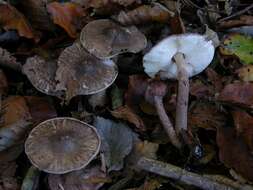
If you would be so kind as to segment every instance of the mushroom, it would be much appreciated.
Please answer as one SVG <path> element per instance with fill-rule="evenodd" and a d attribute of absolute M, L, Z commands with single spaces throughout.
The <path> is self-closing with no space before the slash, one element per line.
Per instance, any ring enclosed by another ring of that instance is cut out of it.
<path fill-rule="evenodd" d="M 175 126 L 177 134 L 182 134 L 184 139 L 186 142 L 187 122 L 188 99 L 189 97 L 189 78 L 201 72 L 209 65 L 213 58 L 214 54 L 214 47 L 211 41 L 206 40 L 204 37 L 198 34 L 184 34 L 180 35 L 175 35 L 167 37 L 155 46 L 144 56 L 143 61 L 144 68 L 146 73 L 151 77 L 155 77 L 155 75 L 159 75 L 161 79 L 178 79 L 178 90 L 176 112 L 176 122 Z"/>
<path fill-rule="evenodd" d="M 115 80 L 118 74 L 117 66 L 112 60 L 108 59 L 100 59 L 90 54 L 78 43 L 74 43 L 73 45 L 65 49 L 61 54 L 58 59 L 58 68 L 56 72 L 56 76 L 55 78 L 58 82 L 56 86 L 56 91 L 65 91 L 65 95 L 66 95 L 65 99 L 68 100 L 77 95 L 89 95 L 97 93 L 102 91 L 109 87 Z"/>
<path fill-rule="evenodd" d="M 101 20 L 96 20 L 89 23 L 82 29 L 80 37 L 80 41 L 83 47 L 90 53 L 94 55 L 99 58 L 110 58 L 115 56 L 121 53 L 128 52 L 136 53 L 140 51 L 146 47 L 147 43 L 146 37 L 134 26 L 128 27 L 123 27 L 116 23 L 108 19 L 99 19 Z"/>
<path fill-rule="evenodd" d="M 62 174 L 73 171 L 78 170 L 83 168 L 90 163 L 98 153 L 100 148 L 101 141 L 99 136 L 95 128 L 88 124 L 73 118 L 64 117 L 60 118 L 56 118 L 47 120 L 41 123 L 32 130 L 29 135 L 25 143 L 25 152 L 33 165 L 41 170 L 49 173 L 58 174 Z"/>

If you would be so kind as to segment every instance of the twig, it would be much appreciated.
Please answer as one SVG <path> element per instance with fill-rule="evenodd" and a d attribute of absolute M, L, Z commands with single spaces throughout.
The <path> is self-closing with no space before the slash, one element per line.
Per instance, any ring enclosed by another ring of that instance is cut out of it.
<path fill-rule="evenodd" d="M 222 22 L 230 19 L 241 15 L 253 8 L 253 4 L 250 5 L 244 9 L 233 14 L 227 17 L 221 19 L 217 22 Z"/>
<path fill-rule="evenodd" d="M 229 179 L 228 180 L 229 183 L 227 184 L 222 183 L 221 180 L 218 181 L 210 175 L 202 175 L 191 172 L 189 172 L 179 167 L 170 164 L 155 160 L 144 157 L 140 158 L 136 166 L 140 169 L 157 174 L 162 176 L 171 178 L 185 183 L 189 185 L 193 185 L 200 188 L 207 190 L 252 190 L 253 188 L 252 186 L 237 183 Z"/>

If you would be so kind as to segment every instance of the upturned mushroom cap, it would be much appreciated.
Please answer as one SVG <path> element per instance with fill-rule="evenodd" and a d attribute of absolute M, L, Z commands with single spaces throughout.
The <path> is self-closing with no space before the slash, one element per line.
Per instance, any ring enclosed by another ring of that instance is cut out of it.
<path fill-rule="evenodd" d="M 123 27 L 108 19 L 99 19 L 101 20 L 96 20 L 89 23 L 84 27 L 81 33 L 80 40 L 81 43 L 87 51 L 99 58 L 110 58 L 116 55 L 121 53 L 128 52 L 136 53 L 140 51 L 146 47 L 147 43 L 146 37 L 134 26 L 128 27 Z"/>
<path fill-rule="evenodd" d="M 114 82 L 118 74 L 117 66 L 112 60 L 106 59 L 102 60 L 90 54 L 78 43 L 74 43 L 73 45 L 65 49 L 61 54 L 58 59 L 58 68 L 56 72 L 56 76 L 55 78 L 58 83 L 56 87 L 57 91 L 65 91 L 66 99 L 69 100 L 73 97 L 77 95 L 87 95 L 94 94 L 106 89 L 108 87 Z"/>
<path fill-rule="evenodd" d="M 41 123 L 31 131 L 25 143 L 25 151 L 28 157 L 32 164 L 41 170 L 49 173 L 58 174 L 63 174 L 71 171 L 78 170 L 85 167 L 98 153 L 100 148 L 101 141 L 99 136 L 95 128 L 87 124 L 76 119 L 70 118 L 55 118 L 53 119 L 47 120 Z"/>
<path fill-rule="evenodd" d="M 145 71 L 150 77 L 154 77 L 155 75 L 159 73 L 161 78 L 171 78 L 176 79 L 178 73 L 177 66 L 173 60 L 173 56 L 177 53 L 183 53 L 186 63 L 185 68 L 187 71 L 189 77 L 193 76 L 201 72 L 209 65 L 213 58 L 214 54 L 214 47 L 211 41 L 207 41 L 204 37 L 198 34 L 184 34 L 180 35 L 174 35 L 166 38 L 159 43 L 155 46 L 145 55 L 143 59 L 143 63 Z"/>

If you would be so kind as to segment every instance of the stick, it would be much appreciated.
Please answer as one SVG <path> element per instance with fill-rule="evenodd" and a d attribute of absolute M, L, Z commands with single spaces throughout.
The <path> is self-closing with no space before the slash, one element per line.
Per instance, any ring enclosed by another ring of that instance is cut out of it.
<path fill-rule="evenodd" d="M 211 178 L 210 176 L 202 175 L 191 172 L 189 172 L 179 167 L 170 164 L 155 160 L 144 157 L 140 158 L 136 166 L 140 169 L 153 173 L 179 181 L 183 182 L 189 185 L 193 185 L 200 188 L 207 190 L 252 190 L 252 186 L 236 183 L 234 183 L 224 184 Z M 227 179 L 231 182 L 233 180 Z"/>

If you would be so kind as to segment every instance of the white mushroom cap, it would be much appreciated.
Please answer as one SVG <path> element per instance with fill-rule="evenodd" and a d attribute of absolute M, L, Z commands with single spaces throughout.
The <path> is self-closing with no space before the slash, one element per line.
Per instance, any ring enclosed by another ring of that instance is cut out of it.
<path fill-rule="evenodd" d="M 183 53 L 185 57 L 185 60 L 187 64 L 185 68 L 187 71 L 189 77 L 193 76 L 203 71 L 209 64 L 212 60 L 214 55 L 214 47 L 211 41 L 207 41 L 204 37 L 198 34 L 184 34 L 180 35 L 174 35 L 166 38 L 159 43 L 155 46 L 145 55 L 143 59 L 143 63 L 145 71 L 150 77 L 154 77 L 159 72 L 161 78 L 167 78 L 167 79 L 171 78 L 176 79 L 178 74 L 177 69 L 177 65 L 172 61 L 173 56 L 177 53 Z"/>

